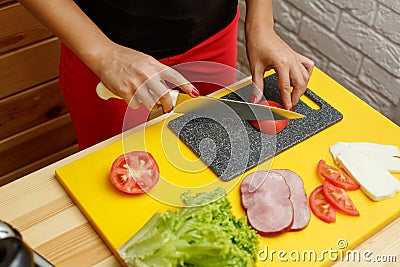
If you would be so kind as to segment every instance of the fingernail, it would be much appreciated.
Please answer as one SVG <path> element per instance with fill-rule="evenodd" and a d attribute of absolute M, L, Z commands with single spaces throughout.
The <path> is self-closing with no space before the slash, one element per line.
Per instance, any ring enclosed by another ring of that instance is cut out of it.
<path fill-rule="evenodd" d="M 256 96 L 252 96 L 251 101 L 251 103 L 255 103 L 256 99 Z"/>
<path fill-rule="evenodd" d="M 201 94 L 200 93 L 197 88 L 194 87 L 191 92 L 191 94 L 193 97 L 197 97 Z"/>

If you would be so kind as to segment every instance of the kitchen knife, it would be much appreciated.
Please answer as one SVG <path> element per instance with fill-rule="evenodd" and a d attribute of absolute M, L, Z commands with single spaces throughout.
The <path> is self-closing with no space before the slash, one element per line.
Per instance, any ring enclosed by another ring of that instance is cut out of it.
<path fill-rule="evenodd" d="M 189 113 L 209 117 L 219 117 L 236 118 L 238 117 L 244 120 L 283 120 L 304 118 L 304 115 L 294 112 L 279 108 L 266 106 L 264 105 L 226 99 L 220 98 L 215 98 L 207 96 L 200 96 L 193 98 L 186 94 L 180 93 L 176 90 L 170 90 L 171 97 L 173 102 L 175 113 Z M 100 82 L 97 86 L 96 91 L 99 97 L 106 100 L 110 98 L 120 98 L 110 91 Z"/>
<path fill-rule="evenodd" d="M 200 96 L 195 98 L 191 98 L 177 105 L 173 110 L 177 113 L 189 113 L 212 117 L 223 117 L 238 118 L 245 120 L 283 120 L 304 118 L 304 115 L 284 109 L 246 102 L 220 98 L 215 98 L 207 96 Z"/>

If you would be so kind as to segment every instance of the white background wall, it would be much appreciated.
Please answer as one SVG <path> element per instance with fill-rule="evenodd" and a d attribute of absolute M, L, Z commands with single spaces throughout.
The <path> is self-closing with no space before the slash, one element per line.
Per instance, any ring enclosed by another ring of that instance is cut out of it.
<path fill-rule="evenodd" d="M 359 1 L 339 0 L 274 0 L 273 3 L 276 32 L 295 50 L 313 60 L 319 68 L 380 112 L 400 125 L 400 0 L 363 0 Z M 244 73 L 249 74 L 248 64 L 246 56 L 243 26 L 245 14 L 245 0 L 239 0 L 241 12 L 241 19 L 239 23 L 238 43 L 238 69 Z"/>

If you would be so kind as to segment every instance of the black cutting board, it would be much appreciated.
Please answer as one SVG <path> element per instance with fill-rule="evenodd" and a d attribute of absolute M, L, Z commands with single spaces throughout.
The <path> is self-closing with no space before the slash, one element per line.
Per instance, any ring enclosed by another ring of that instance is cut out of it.
<path fill-rule="evenodd" d="M 238 119 L 226 118 L 209 118 L 187 113 L 169 122 L 169 128 L 207 164 L 222 180 L 227 181 L 243 173 L 249 169 L 267 160 L 341 120 L 343 115 L 308 88 L 304 94 L 321 108 L 315 110 L 301 101 L 294 107 L 294 111 L 307 116 L 302 119 L 291 120 L 286 128 L 276 135 L 268 135 L 260 132 L 247 121 Z M 277 82 L 277 78 L 275 74 L 264 77 L 264 97 L 282 104 Z M 223 97 L 229 99 L 249 102 L 251 98 L 251 84 Z"/>

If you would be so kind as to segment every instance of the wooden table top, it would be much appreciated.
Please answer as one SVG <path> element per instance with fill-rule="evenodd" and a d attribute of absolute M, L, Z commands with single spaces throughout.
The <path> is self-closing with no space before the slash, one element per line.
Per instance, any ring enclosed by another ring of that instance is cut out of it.
<path fill-rule="evenodd" d="M 78 159 L 106 146 L 120 139 L 119 135 L 57 162 L 17 180 L 0 188 L 0 219 L 9 223 L 21 232 L 24 240 L 31 247 L 55 265 L 67 267 L 72 266 L 106 266 L 110 267 L 121 266 L 102 240 L 66 192 L 55 178 L 55 170 Z M 400 259 L 400 218 L 398 218 L 357 247 L 356 250 L 370 255 L 371 262 L 362 261 L 362 266 L 398 266 Z M 334 266 L 350 266 L 359 265 L 351 261 L 334 262 Z M 164 116 L 160 116 L 153 121 L 161 120 Z M 372 259 L 381 261 L 372 263 Z"/>

